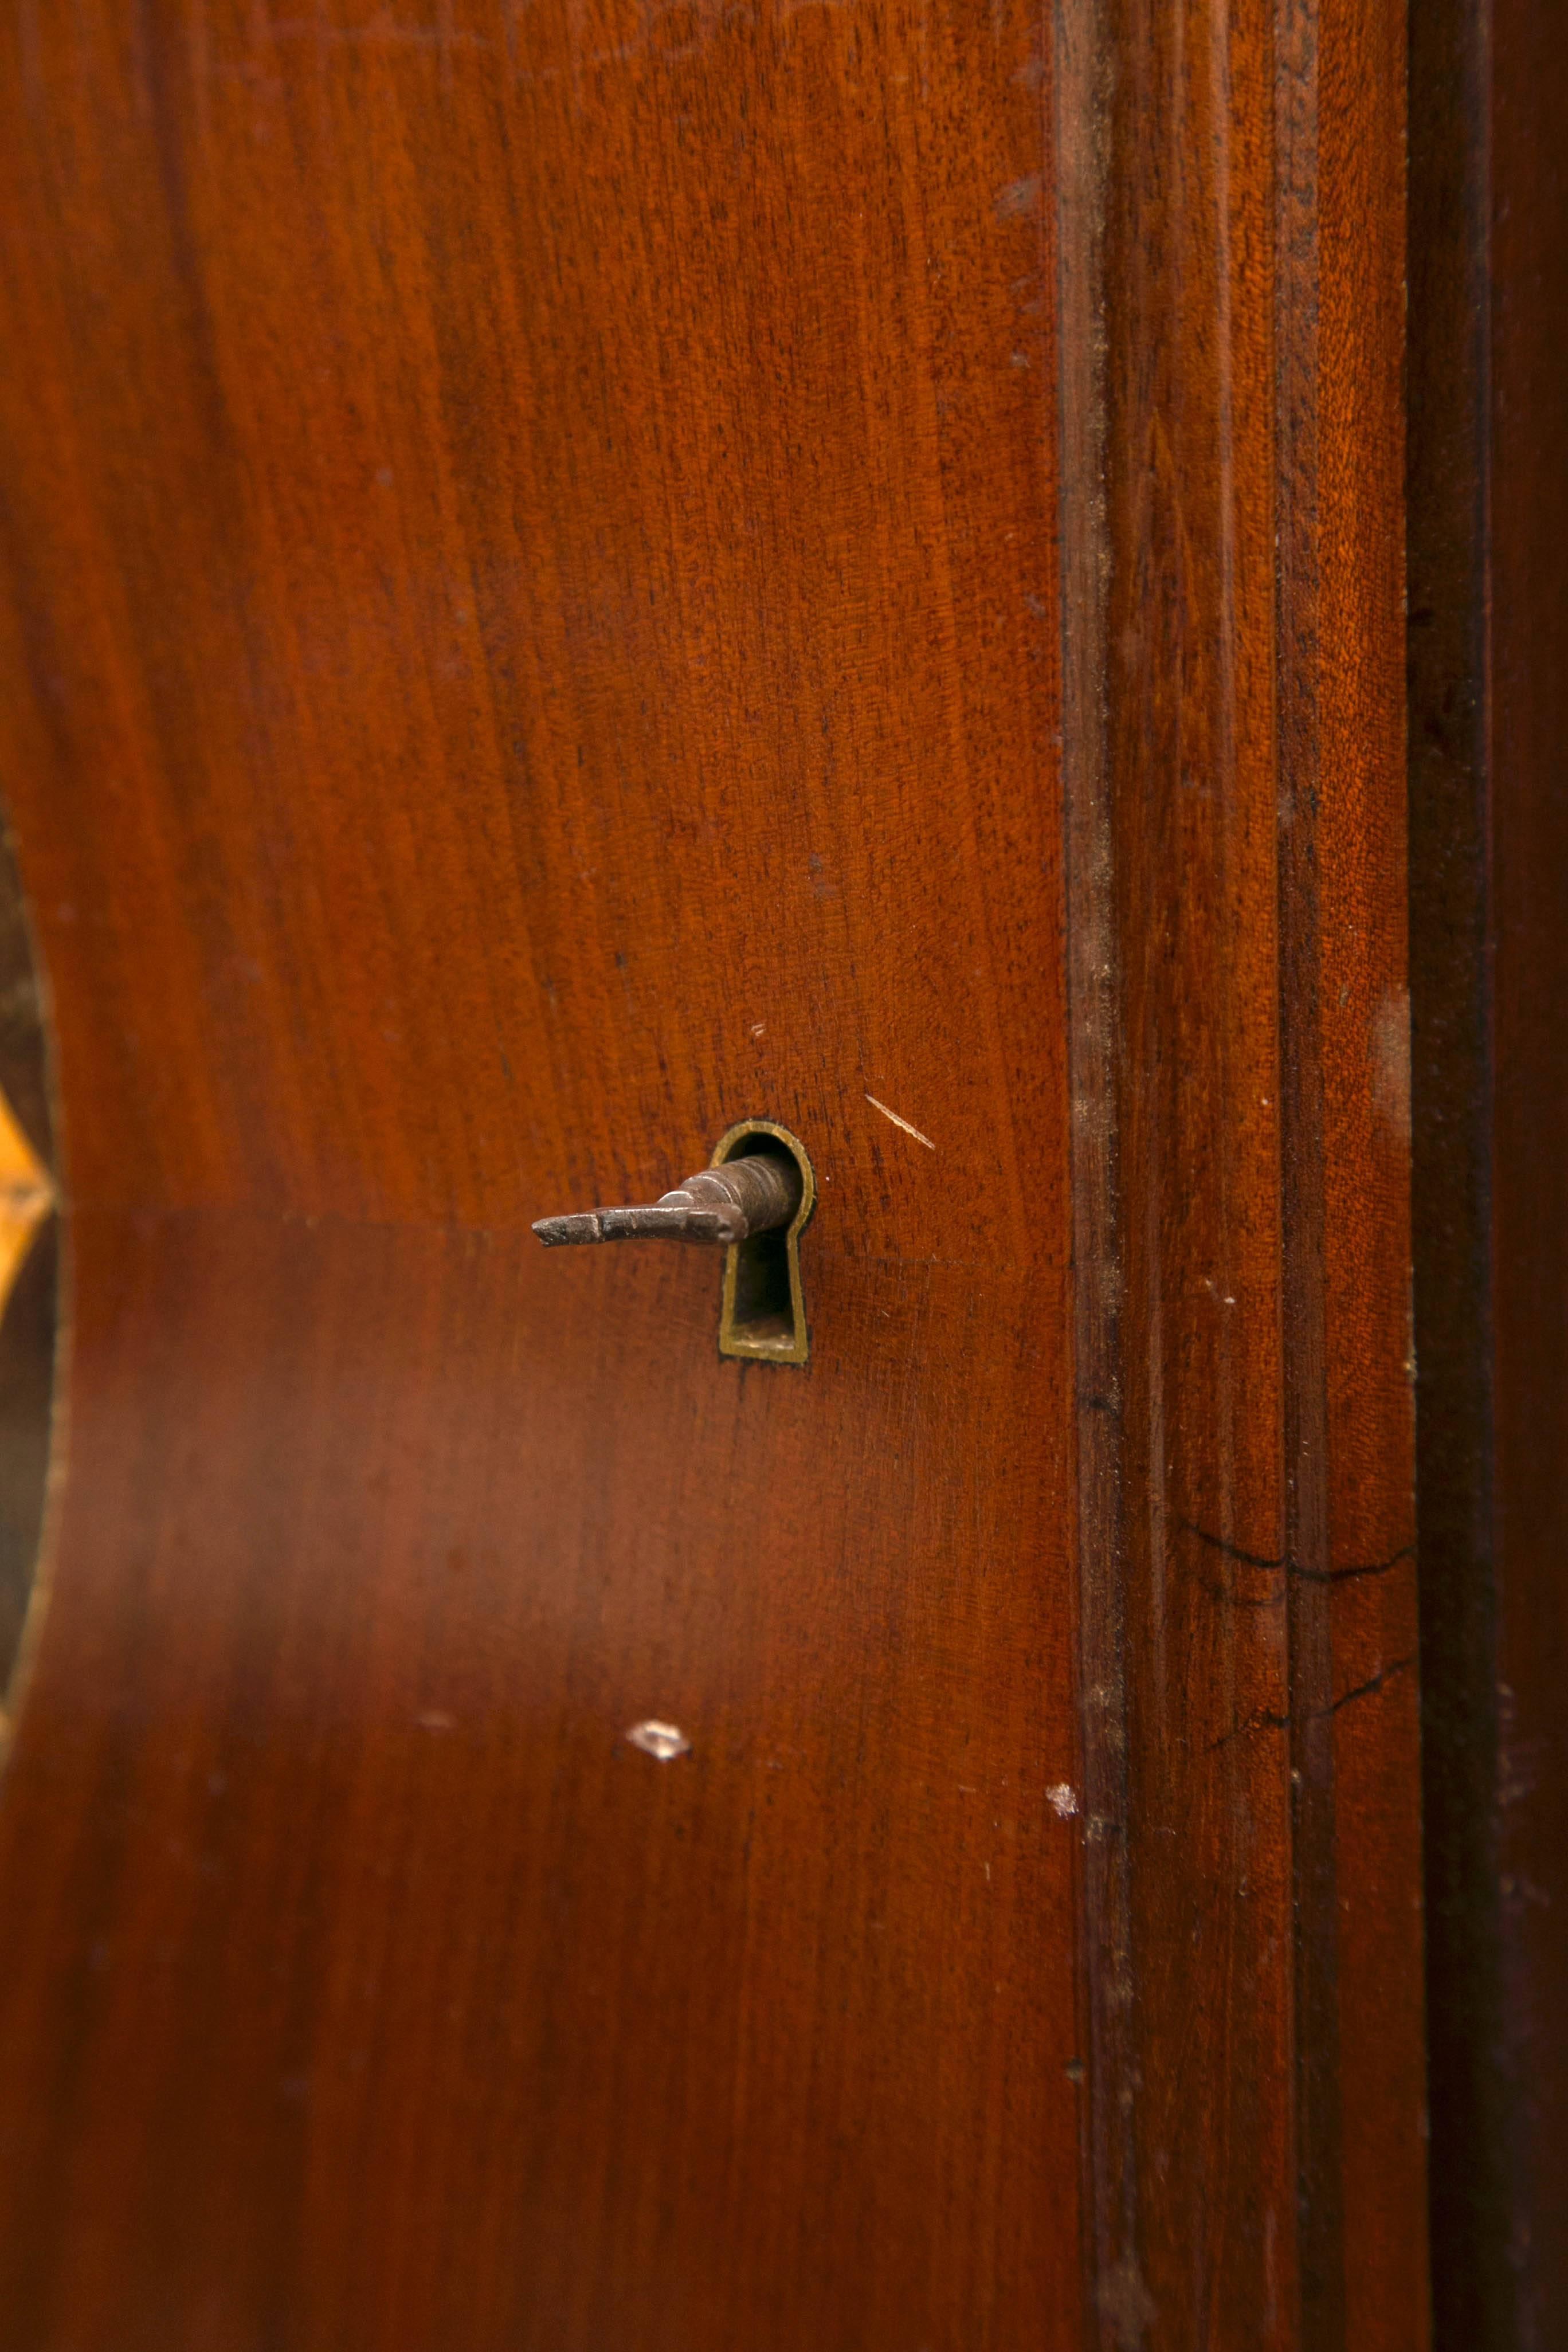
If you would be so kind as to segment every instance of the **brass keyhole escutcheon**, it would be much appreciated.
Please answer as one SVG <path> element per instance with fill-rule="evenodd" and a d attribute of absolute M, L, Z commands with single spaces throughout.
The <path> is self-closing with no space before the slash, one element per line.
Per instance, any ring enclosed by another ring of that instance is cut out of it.
<path fill-rule="evenodd" d="M 786 1129 L 772 1122 L 752 1119 L 732 1126 L 716 1147 L 711 1164 L 715 1169 L 745 1156 L 769 1156 L 792 1161 L 799 1175 L 800 1199 L 788 1225 L 755 1234 L 726 1248 L 719 1343 L 721 1355 L 802 1365 L 809 1360 L 809 1339 L 799 1257 L 799 1239 L 816 1207 L 816 1178 L 804 1146 Z"/>
<path fill-rule="evenodd" d="M 741 1120 L 721 1138 L 708 1166 L 655 1202 L 574 1213 L 539 1220 L 532 1229 L 548 1248 L 647 1238 L 667 1238 L 725 1248 L 721 1309 L 720 1352 L 727 1357 L 799 1364 L 808 1361 L 809 1343 L 799 1258 L 799 1238 L 816 1203 L 815 1176 L 804 1146 L 788 1130 L 770 1120 Z"/>

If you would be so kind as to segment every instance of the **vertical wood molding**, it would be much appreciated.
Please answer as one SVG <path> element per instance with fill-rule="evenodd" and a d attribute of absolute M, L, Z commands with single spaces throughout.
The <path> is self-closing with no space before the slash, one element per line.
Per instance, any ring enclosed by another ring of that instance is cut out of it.
<path fill-rule="evenodd" d="M 1101 0 L 1056 0 L 1054 114 L 1060 481 L 1059 531 L 1062 632 L 1062 782 L 1068 936 L 1075 1403 L 1079 1510 L 1079 1664 L 1085 1816 L 1083 1895 L 1090 1950 L 1082 1991 L 1091 2092 L 1085 2111 L 1084 2308 L 1111 2339 L 1139 2333 L 1147 2299 L 1137 2267 L 1136 2163 L 1133 2146 L 1125 1637 L 1120 1575 L 1121 1497 L 1120 1335 L 1121 1259 L 1117 1209 L 1117 1045 L 1120 999 L 1107 768 L 1109 705 L 1106 671 L 1107 567 L 1104 236 L 1113 72 Z"/>
<path fill-rule="evenodd" d="M 1387 1 L 1279 0 L 1272 9 L 1110 0 L 1102 20 L 1068 11 L 1059 25 L 1066 795 L 1069 858 L 1085 1779 L 1090 1794 L 1086 1987 L 1093 2075 L 1087 2163 L 1103 2346 L 1419 2347 L 1426 2338 L 1409 1270 L 1402 657 L 1403 15 Z M 1093 97 L 1112 90 L 1100 178 Z"/>
<path fill-rule="evenodd" d="M 1562 748 L 1568 738 L 1568 489 L 1560 456 L 1568 289 L 1568 179 L 1561 147 L 1568 76 L 1558 12 L 1531 0 L 1433 0 L 1410 14 L 1410 738 L 1416 1304 L 1435 2336 L 1441 2352 L 1544 2352 L 1568 2330 L 1568 2251 L 1558 2220 L 1568 2188 L 1568 2023 L 1562 1913 L 1568 1897 L 1568 1740 L 1561 1696 L 1568 1649 L 1561 1586 L 1568 1505 L 1562 1430 L 1568 1366 L 1568 1223 L 1562 1213 L 1568 1077 L 1562 1006 L 1568 985 L 1568 807 Z"/>
<path fill-rule="evenodd" d="M 1319 319 L 1319 11 L 1314 0 L 1279 0 L 1275 71 L 1275 282 L 1277 633 L 1276 656 L 1279 877 L 1280 1239 L 1283 1364 L 1284 1537 L 1292 1895 L 1296 1933 L 1293 2010 L 1298 2253 L 1303 2341 L 1339 2348 L 1346 2343 L 1335 1867 L 1336 1844 L 1325 1280 L 1324 1089 L 1321 1054 L 1318 817 L 1325 790 L 1320 712 Z"/>

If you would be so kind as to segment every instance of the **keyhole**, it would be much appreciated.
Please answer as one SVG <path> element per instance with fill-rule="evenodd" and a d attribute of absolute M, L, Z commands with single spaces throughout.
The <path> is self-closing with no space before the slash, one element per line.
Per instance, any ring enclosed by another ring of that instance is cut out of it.
<path fill-rule="evenodd" d="M 801 1203 L 788 1227 L 757 1234 L 726 1251 L 719 1349 L 723 1356 L 797 1364 L 807 1362 L 809 1344 L 799 1258 L 799 1239 L 815 1206 L 815 1178 L 807 1155 L 797 1139 L 773 1122 L 749 1119 L 731 1128 L 717 1145 L 710 1164 L 716 1168 L 742 1154 L 776 1156 L 794 1160 L 801 1178 Z"/>

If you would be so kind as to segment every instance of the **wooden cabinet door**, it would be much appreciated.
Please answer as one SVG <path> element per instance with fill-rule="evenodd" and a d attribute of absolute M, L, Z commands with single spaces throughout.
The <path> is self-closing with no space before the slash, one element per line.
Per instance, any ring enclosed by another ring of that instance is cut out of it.
<path fill-rule="evenodd" d="M 0 752 L 57 1034 L 70 1302 L 53 1512 L 0 1830 L 0 2347 L 62 2352 L 1022 2352 L 1420 2347 L 1426 2329 L 1408 1282 L 1401 656 L 1402 16 L 1391 4 L 1028 8 L 1011 0 L 82 0 L 16 6 L 3 31 Z M 802 1251 L 807 1364 L 722 1359 L 716 1259 L 661 1244 L 546 1254 L 534 1218 L 662 1192 L 753 1117 L 801 1139 L 819 1189 Z"/>

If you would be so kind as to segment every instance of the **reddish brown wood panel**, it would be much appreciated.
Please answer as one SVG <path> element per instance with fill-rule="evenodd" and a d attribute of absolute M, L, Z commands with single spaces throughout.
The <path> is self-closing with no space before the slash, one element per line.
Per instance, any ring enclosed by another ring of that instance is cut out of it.
<path fill-rule="evenodd" d="M 819 1265 L 817 1357 L 809 1378 L 724 1367 L 679 1252 L 632 1277 L 605 1252 L 580 1267 L 563 1316 L 555 1265 L 523 1234 L 91 1212 L 79 1217 L 73 1469 L 56 1600 L 7 1801 L 5 1863 L 30 1898 L 5 1959 L 7 2344 L 637 2345 L 1077 2341 L 1070 1864 L 1077 1832 L 1045 1793 L 1072 1775 L 1070 1708 L 1054 1729 L 1040 1701 L 1066 1675 L 1042 1576 L 1016 1549 L 1059 1509 L 1035 1425 L 1010 1407 L 1039 1366 L 1031 1339 L 983 1347 L 1005 1296 L 963 1266 L 879 1272 L 876 1306 Z M 649 1715 L 684 1727 L 691 1754 L 661 1767 L 617 1736 Z M 1005 1579 L 964 1570 L 978 1537 Z M 910 1331 L 957 1339 L 911 1362 Z"/>
<path fill-rule="evenodd" d="M 1110 1419 L 1116 1543 L 1083 1564 L 1090 1695 L 1104 1694 L 1098 1805 L 1122 1847 L 1121 1881 L 1098 1917 L 1096 2223 L 1115 2342 L 1409 2347 L 1426 2341 L 1416 1631 L 1413 1550 L 1402 645 L 1403 20 L 1392 9 L 1111 8 L 1103 258 L 1108 508 L 1104 765 L 1070 786 L 1104 802 L 1103 880 L 1078 884 L 1075 921 L 1100 898 L 1118 988 L 1101 1013 L 1114 1326 L 1084 1407 Z"/>
<path fill-rule="evenodd" d="M 6 767 L 56 994 L 78 1252 L 69 1465 L 54 1603 L 0 1820 L 0 1880 L 16 1927 L 0 1960 L 0 2340 L 26 2346 L 413 2347 L 1033 2347 L 1079 2341 L 1077 1944 L 1077 1752 L 1050 278 L 1037 26 L 1023 9 L 267 11 L 238 5 L 15 16 L 6 70 L 7 332 L 35 361 L 5 385 Z M 526 1231 L 542 1212 L 658 1192 L 755 1113 L 805 1139 L 823 1193 L 805 1255 L 815 1360 L 805 1374 L 719 1361 L 717 1266 L 690 1253 L 546 1258 Z M 643 1717 L 676 1721 L 692 1752 L 666 1767 L 624 1742 Z"/>

